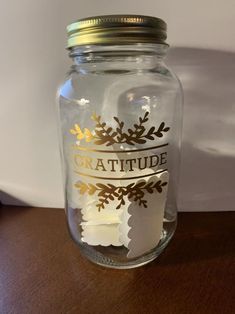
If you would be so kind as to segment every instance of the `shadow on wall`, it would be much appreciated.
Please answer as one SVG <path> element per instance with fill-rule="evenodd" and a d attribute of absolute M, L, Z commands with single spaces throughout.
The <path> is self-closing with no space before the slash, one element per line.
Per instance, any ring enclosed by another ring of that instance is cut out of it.
<path fill-rule="evenodd" d="M 30 206 L 30 204 L 28 204 L 25 202 L 7 193 L 0 190 L 0 205 L 2 204 L 6 204 L 6 205 L 8 204 L 20 206 Z"/>
<path fill-rule="evenodd" d="M 185 96 L 184 105 L 184 119 L 180 185 L 179 192 L 179 209 L 185 211 L 200 211 L 235 210 L 235 96 L 235 53 L 225 52 L 221 51 L 187 48 L 172 48 L 169 52 L 168 63 L 177 74 L 181 81 L 183 86 Z"/>

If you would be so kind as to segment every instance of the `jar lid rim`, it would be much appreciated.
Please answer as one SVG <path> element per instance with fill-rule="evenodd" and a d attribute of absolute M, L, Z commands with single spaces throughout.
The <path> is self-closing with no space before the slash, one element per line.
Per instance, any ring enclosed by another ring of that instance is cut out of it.
<path fill-rule="evenodd" d="M 80 19 L 67 26 L 68 42 L 68 49 L 76 46 L 98 44 L 114 44 L 153 43 L 166 44 L 167 32 L 167 24 L 161 19 L 153 16 L 137 15 L 105 15 L 101 16 L 97 16 Z"/>

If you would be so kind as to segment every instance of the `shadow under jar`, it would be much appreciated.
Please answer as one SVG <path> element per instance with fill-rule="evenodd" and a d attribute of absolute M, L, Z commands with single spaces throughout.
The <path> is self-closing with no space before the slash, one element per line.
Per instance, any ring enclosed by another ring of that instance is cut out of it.
<path fill-rule="evenodd" d="M 61 152 L 63 165 L 67 220 L 71 236 L 79 246 L 82 252 L 89 260 L 104 266 L 116 268 L 130 268 L 144 265 L 157 257 L 168 243 L 175 231 L 177 220 L 176 192 L 177 192 L 181 128 L 182 120 L 182 91 L 179 81 L 169 68 L 163 63 L 168 47 L 166 43 L 166 23 L 155 17 L 124 15 L 94 17 L 80 20 L 68 26 L 68 44 L 69 54 L 73 61 L 71 68 L 64 82 L 59 89 L 59 127 L 61 138 Z"/>

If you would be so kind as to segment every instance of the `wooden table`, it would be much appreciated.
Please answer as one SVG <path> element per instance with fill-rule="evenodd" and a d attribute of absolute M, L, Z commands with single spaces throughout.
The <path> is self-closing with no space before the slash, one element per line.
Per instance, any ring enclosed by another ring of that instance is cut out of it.
<path fill-rule="evenodd" d="M 128 270 L 118 270 L 106 269 L 95 265 L 85 259 L 81 256 L 77 247 L 70 238 L 67 229 L 64 211 L 60 209 L 13 207 L 3 206 L 0 210 L 0 313 L 29 314 L 46 313 L 93 313 L 122 313 L 199 314 L 235 314 L 235 212 L 211 213 L 179 213 L 179 222 L 177 231 L 171 243 L 158 259 L 145 267 Z"/>

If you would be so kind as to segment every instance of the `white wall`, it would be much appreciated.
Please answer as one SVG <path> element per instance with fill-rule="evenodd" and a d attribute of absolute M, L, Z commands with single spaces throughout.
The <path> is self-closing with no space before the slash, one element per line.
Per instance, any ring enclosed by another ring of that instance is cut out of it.
<path fill-rule="evenodd" d="M 231 0 L 166 1 L 147 0 L 143 1 L 79 0 L 64 1 L 60 0 L 52 1 L 8 0 L 1 3 L 0 16 L 0 36 L 1 40 L 0 61 L 1 108 L 0 113 L 0 198 L 3 202 L 13 204 L 26 204 L 36 206 L 63 207 L 62 185 L 55 119 L 55 91 L 69 65 L 69 59 L 65 50 L 66 40 L 65 26 L 75 19 L 92 15 L 125 13 L 153 15 L 163 18 L 168 24 L 168 41 L 172 47 L 169 56 L 169 61 L 183 83 L 185 94 L 185 115 L 180 193 L 180 210 L 235 210 L 234 184 L 235 166 L 235 122 L 235 2 Z"/>

